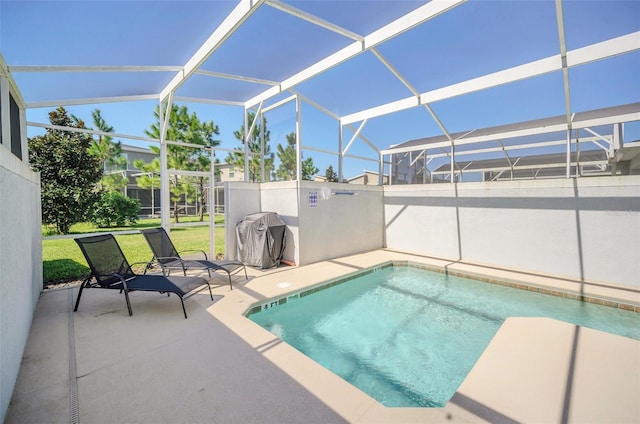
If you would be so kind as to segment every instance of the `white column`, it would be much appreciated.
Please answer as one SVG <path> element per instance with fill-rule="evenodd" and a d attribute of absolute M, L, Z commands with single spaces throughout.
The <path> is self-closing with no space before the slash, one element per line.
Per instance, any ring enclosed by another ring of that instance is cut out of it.
<path fill-rule="evenodd" d="M 210 260 L 216 260 L 215 225 L 215 155 L 215 151 L 213 147 L 211 149 L 211 163 L 210 167 L 211 173 L 209 187 L 209 209 L 208 207 L 209 215 L 209 244 Z"/>
<path fill-rule="evenodd" d="M 379 156 L 379 172 L 378 185 L 380 186 L 384 185 L 384 155 L 381 153 Z"/>
<path fill-rule="evenodd" d="M 161 226 L 168 232 L 170 232 L 170 184 L 168 172 L 167 153 L 166 132 L 168 123 L 165 121 L 168 119 L 171 108 L 171 96 L 170 96 L 165 106 L 161 100 L 159 106 L 159 117 L 160 139 L 160 178 L 161 200 Z"/>
<path fill-rule="evenodd" d="M 267 181 L 265 174 L 265 135 L 264 114 L 260 111 L 260 124 L 261 124 L 260 128 L 261 158 L 261 182 L 263 183 Z M 258 118 L 257 113 L 255 119 L 256 121 Z M 254 125 L 251 126 L 254 127 Z"/>
<path fill-rule="evenodd" d="M 451 164 L 451 183 L 454 183 L 455 181 L 455 163 L 454 154 L 455 147 L 453 141 L 451 144 L 450 166 Z"/>
<path fill-rule="evenodd" d="M 339 139 L 338 154 L 339 152 L 338 161 L 338 182 L 342 183 L 343 175 L 343 127 L 341 123 L 339 123 L 340 127 L 339 128 Z"/>
<path fill-rule="evenodd" d="M 244 120 L 244 160 L 245 158 L 244 168 L 245 182 L 249 182 L 249 145 L 250 137 L 248 133 L 249 129 L 248 120 L 248 111 L 249 110 L 245 109 Z M 254 116 L 254 120 L 256 119 Z"/>
<path fill-rule="evenodd" d="M 570 166 L 571 150 L 571 130 L 570 127 L 567 131 L 566 156 L 566 179 L 570 178 L 571 174 Z"/>
<path fill-rule="evenodd" d="M 302 180 L 302 160 L 301 137 L 301 108 L 300 99 L 298 95 L 296 95 L 295 107 L 296 109 L 296 122 L 295 126 L 296 142 L 296 179 L 299 185 Z"/>

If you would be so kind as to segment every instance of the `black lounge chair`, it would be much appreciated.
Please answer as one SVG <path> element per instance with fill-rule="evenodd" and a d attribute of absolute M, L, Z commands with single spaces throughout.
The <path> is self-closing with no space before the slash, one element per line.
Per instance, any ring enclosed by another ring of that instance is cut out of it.
<path fill-rule="evenodd" d="M 209 288 L 212 301 L 213 297 L 209 283 L 205 278 L 197 277 L 170 277 L 162 275 L 147 275 L 145 270 L 145 274 L 141 275 L 134 273 L 117 242 L 111 233 L 75 239 L 91 269 L 91 275 L 84 280 L 80 287 L 74 310 L 77 311 L 83 289 L 88 288 L 94 288 L 115 289 L 124 292 L 130 317 L 133 314 L 128 293 L 132 291 L 150 291 L 169 294 L 174 292 L 180 299 L 185 318 L 187 318 L 183 297 L 206 284 Z"/>
<path fill-rule="evenodd" d="M 146 239 L 154 256 L 152 261 L 157 263 L 162 269 L 165 275 L 170 275 L 171 270 L 181 270 L 186 277 L 187 270 L 207 270 L 209 277 L 211 277 L 211 271 L 222 271 L 228 275 L 230 288 L 233 289 L 231 276 L 243 269 L 245 274 L 245 279 L 248 279 L 245 265 L 239 261 L 209 261 L 206 254 L 203 250 L 190 250 L 195 252 L 201 252 L 204 256 L 204 260 L 194 260 L 182 259 L 164 228 L 155 228 L 140 230 Z M 181 253 L 190 251 L 186 250 Z"/>

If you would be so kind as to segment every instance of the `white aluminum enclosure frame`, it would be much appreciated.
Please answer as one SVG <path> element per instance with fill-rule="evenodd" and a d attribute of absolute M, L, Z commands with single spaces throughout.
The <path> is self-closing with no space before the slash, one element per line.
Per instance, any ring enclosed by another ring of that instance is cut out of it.
<path fill-rule="evenodd" d="M 572 67 L 640 50 L 640 32 L 635 32 L 569 51 L 566 49 L 562 0 L 555 0 L 557 27 L 559 38 L 559 54 L 469 80 L 421 93 L 377 50 L 377 46 L 464 4 L 467 0 L 446 0 L 429 2 L 372 32 L 364 35 L 358 34 L 280 1 L 272 0 L 241 0 L 188 61 L 182 66 L 23 66 L 8 67 L 10 72 L 177 72 L 172 80 L 157 94 L 30 102 L 25 103 L 25 108 L 134 101 L 155 99 L 162 103 L 167 101 L 190 76 L 195 75 L 217 78 L 223 78 L 270 85 L 268 89 L 246 101 L 237 101 L 175 97 L 172 101 L 196 101 L 214 104 L 243 105 L 246 110 L 252 109 L 275 96 L 286 91 L 293 92 L 297 85 L 367 51 L 375 55 L 411 93 L 410 97 L 371 107 L 361 111 L 338 117 L 341 135 L 344 126 L 364 122 L 373 118 L 423 105 L 445 136 L 448 131 L 429 105 L 435 102 L 557 71 L 563 72 L 567 121 L 567 128 L 571 129 L 571 117 L 567 71 Z M 325 57 L 303 70 L 281 81 L 276 81 L 199 69 L 203 63 L 239 29 L 259 8 L 267 6 L 273 8 L 353 40 L 351 44 Z M 359 137 L 376 152 L 376 159 L 345 155 L 353 142 L 353 138 L 345 148 L 338 139 L 339 173 L 342 179 L 342 158 L 349 157 L 379 162 L 380 168 L 384 165 L 377 147 L 359 133 Z M 306 147 L 308 149 L 337 154 L 323 149 Z M 448 145 L 454 152 L 453 139 Z M 313 100 L 300 98 L 313 105 Z M 451 162 L 455 161 L 452 151 Z"/>
<path fill-rule="evenodd" d="M 10 73 L 48 73 L 65 72 L 90 73 L 101 72 L 110 73 L 125 72 L 134 73 L 157 72 L 174 73 L 169 82 L 157 92 L 132 95 L 119 95 L 85 98 L 23 101 L 25 109 L 35 108 L 151 100 L 157 101 L 163 111 L 168 112 L 174 102 L 195 102 L 243 107 L 245 111 L 245 135 L 251 135 L 246 121 L 249 110 L 256 113 L 255 125 L 265 112 L 279 105 L 282 94 L 291 93 L 295 101 L 297 152 L 298 163 L 296 175 L 300 180 L 302 151 L 307 150 L 337 156 L 340 182 L 344 177 L 344 159 L 349 158 L 378 162 L 380 185 L 385 166 L 394 166 L 384 158 L 392 149 L 381 150 L 375 143 L 364 135 L 364 129 L 374 118 L 414 108 L 424 108 L 426 118 L 434 121 L 446 141 L 438 145 L 421 146 L 415 150 L 423 151 L 426 164 L 435 158 L 447 156 L 450 160 L 452 174 L 456 169 L 456 156 L 471 154 L 457 148 L 463 144 L 478 142 L 477 154 L 491 152 L 496 146 L 486 147 L 471 133 L 464 137 L 455 138 L 431 106 L 437 102 L 555 72 L 562 72 L 565 109 L 565 119 L 561 127 L 567 136 L 564 140 L 568 158 L 572 147 L 572 130 L 600 125 L 597 121 L 583 125 L 573 120 L 568 77 L 570 69 L 586 64 L 640 51 L 640 30 L 570 50 L 565 41 L 565 19 L 562 0 L 555 0 L 556 27 L 559 41 L 557 54 L 421 93 L 393 62 L 383 55 L 378 47 L 410 30 L 464 5 L 467 0 L 436 0 L 426 3 L 366 34 L 360 34 L 282 1 L 274 0 L 239 0 L 236 5 L 185 63 L 170 66 L 106 65 L 26 65 L 6 66 L 4 73 L 10 77 Z M 310 65 L 279 80 L 202 69 L 202 65 L 262 8 L 271 8 L 346 38 L 347 45 L 320 58 Z M 340 115 L 302 93 L 298 86 L 366 52 L 374 56 L 407 90 L 407 97 L 381 104 L 371 105 L 365 109 L 344 115 Z M 269 87 L 248 98 L 222 99 L 211 93 L 202 98 L 179 96 L 176 91 L 192 77 L 224 79 Z M 301 106 L 303 101 L 336 120 L 338 124 L 335 146 L 304 146 Z M 166 124 L 162 128 L 160 141 L 162 170 L 163 211 L 168 210 L 168 170 L 166 166 L 166 146 L 172 142 L 166 139 Z M 595 134 L 587 139 L 580 139 L 612 151 L 620 147 L 619 136 L 610 142 Z M 350 154 L 358 139 L 373 150 L 372 158 Z M 110 134 L 118 137 L 143 141 L 158 141 L 132 135 Z M 498 140 L 506 138 L 506 134 L 492 134 L 484 138 Z M 248 177 L 249 152 L 245 150 L 245 177 Z M 170 227 L 169 219 L 165 212 L 162 218 L 162 226 Z M 505 145 L 502 152 L 508 157 L 511 147 Z M 353 135 L 345 141 L 345 130 L 349 130 Z M 266 180 L 262 157 L 262 181 Z M 424 165 L 423 182 L 429 171 Z M 1 88 L 7 90 L 6 77 Z M 571 172 L 567 160 L 567 177 Z M 28 123 L 34 127 L 46 124 Z M 6 114 L 7 109 L 3 104 L 2 113 Z M 536 145 L 543 148 L 546 141 Z M 161 116 L 161 121 L 166 122 L 166 116 Z M 632 120 L 639 120 L 636 114 Z"/>

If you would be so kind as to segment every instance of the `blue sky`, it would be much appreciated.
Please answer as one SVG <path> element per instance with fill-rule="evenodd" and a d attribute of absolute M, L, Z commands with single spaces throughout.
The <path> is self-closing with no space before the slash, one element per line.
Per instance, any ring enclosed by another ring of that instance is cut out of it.
<path fill-rule="evenodd" d="M 0 0 L 0 51 L 9 65 L 182 65 L 236 4 L 228 1 L 27 1 Z M 559 53 L 554 1 L 548 0 L 471 1 L 378 47 L 379 51 L 420 93 Z M 268 79 L 283 79 L 352 41 L 348 39 L 264 6 L 203 65 L 203 69 Z M 431 104 L 449 133 L 565 114 L 562 74 L 557 72 Z M 372 53 L 368 52 L 296 87 L 298 91 L 337 114 L 344 115 L 412 95 Z M 151 73 L 92 74 L 88 79 L 76 73 L 41 74 L 16 72 L 15 77 L 26 102 L 78 96 L 131 95 L 158 92 L 174 73 Z M 640 51 L 603 61 L 586 64 L 569 70 L 572 111 L 577 112 L 640 101 Z M 640 1 L 576 0 L 563 2 L 567 46 L 570 50 L 640 30 Z M 420 6 L 424 2 L 294 1 L 290 4 L 365 36 L 384 23 L 385 16 L 398 16 Z M 439 127 L 423 107 L 369 120 L 361 133 L 380 149 L 412 139 L 442 134 Z M 153 121 L 154 101 L 66 107 L 69 111 L 90 122 L 90 112 L 97 107 L 116 132 L 141 136 Z M 302 144 L 328 150 L 337 150 L 338 123 L 304 102 L 302 108 Z M 179 89 L 178 95 L 227 97 L 240 94 L 246 100 L 267 87 L 199 76 Z M 242 125 L 243 108 L 186 103 L 203 120 L 213 120 L 220 128 L 221 147 L 233 148 L 239 145 L 232 133 Z M 295 127 L 295 111 L 292 103 L 267 114 L 273 151 Z M 345 160 L 345 177 L 378 167 L 376 163 L 349 159 Z M 336 157 L 309 151 L 322 175 L 329 164 L 338 167 Z M 356 141 L 349 153 L 374 158 L 375 154 L 364 142 Z M 48 109 L 28 109 L 28 121 L 47 122 Z M 626 139 L 640 139 L 639 124 L 628 125 Z M 144 143 L 122 139 L 125 144 L 140 145 Z M 39 133 L 39 129 L 29 128 L 29 136 Z M 351 138 L 350 130 L 345 130 L 345 143 Z"/>

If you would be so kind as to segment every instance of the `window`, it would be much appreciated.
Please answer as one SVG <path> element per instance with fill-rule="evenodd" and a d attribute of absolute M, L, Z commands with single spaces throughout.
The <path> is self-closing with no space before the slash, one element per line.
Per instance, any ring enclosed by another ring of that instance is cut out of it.
<path fill-rule="evenodd" d="M 235 169 L 236 168 L 232 167 L 230 168 L 229 169 L 229 178 L 234 178 L 235 174 Z"/>
<path fill-rule="evenodd" d="M 22 143 L 21 136 L 20 115 L 20 111 L 17 104 L 14 99 L 12 95 L 10 95 L 10 117 L 11 149 L 12 153 L 20 159 L 22 159 Z"/>

